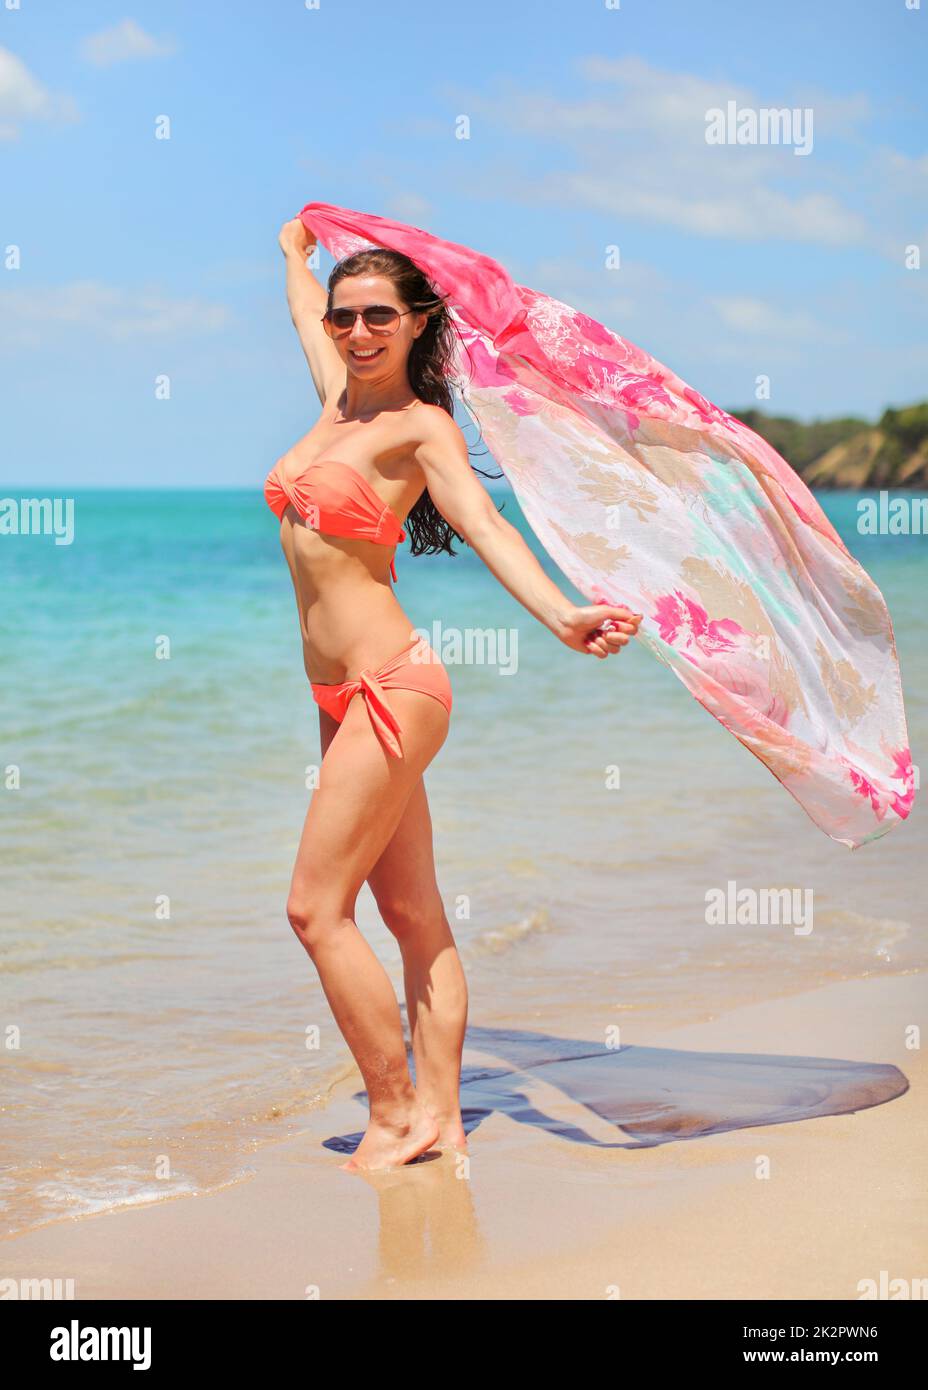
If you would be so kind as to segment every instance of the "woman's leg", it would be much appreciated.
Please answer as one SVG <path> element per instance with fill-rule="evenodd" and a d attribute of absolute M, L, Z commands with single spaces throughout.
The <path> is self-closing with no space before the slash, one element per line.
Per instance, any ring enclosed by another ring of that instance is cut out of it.
<path fill-rule="evenodd" d="M 389 843 L 367 879 L 386 925 L 398 940 L 403 957 L 406 1001 L 416 1067 L 416 1094 L 440 1125 L 438 1143 L 463 1148 L 466 1144 L 460 1110 L 460 1073 L 467 1014 L 467 984 L 436 881 L 431 821 L 424 782 L 420 777 L 408 800 L 401 819 Z"/>
<path fill-rule="evenodd" d="M 316 966 L 329 1004 L 364 1078 L 370 1105 L 370 1123 L 360 1146 L 344 1168 L 377 1167 L 406 1162 L 433 1145 L 440 1128 L 417 1099 L 408 1070 L 398 1005 L 389 978 L 352 918 L 358 891 L 394 834 L 412 790 L 448 734 L 448 713 L 437 700 L 416 691 L 391 690 L 391 704 L 403 730 L 404 758 L 388 757 L 374 731 L 361 695 L 356 696 L 324 754 L 319 785 L 310 803 L 296 860 L 287 909 L 292 926 Z"/>

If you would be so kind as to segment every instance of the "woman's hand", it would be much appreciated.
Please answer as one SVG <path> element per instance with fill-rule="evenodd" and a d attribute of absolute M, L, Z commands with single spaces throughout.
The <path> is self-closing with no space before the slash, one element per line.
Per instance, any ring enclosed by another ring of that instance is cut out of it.
<path fill-rule="evenodd" d="M 316 244 L 317 240 L 315 234 L 308 230 L 298 216 L 284 223 L 279 234 L 279 245 L 284 255 L 293 254 L 301 255 L 305 259 Z"/>
<path fill-rule="evenodd" d="M 604 605 L 571 608 L 560 620 L 554 633 L 559 639 L 574 650 L 594 655 L 602 659 L 619 652 L 637 632 L 643 615 L 634 613 L 624 606 Z"/>

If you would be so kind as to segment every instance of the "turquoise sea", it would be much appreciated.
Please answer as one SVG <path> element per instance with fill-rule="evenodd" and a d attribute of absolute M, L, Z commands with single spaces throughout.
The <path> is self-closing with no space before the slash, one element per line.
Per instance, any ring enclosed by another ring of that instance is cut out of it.
<path fill-rule="evenodd" d="M 318 721 L 302 668 L 295 606 L 273 519 L 258 491 L 76 492 L 74 543 L 57 547 L 49 537 L 0 537 L 0 750 L 3 886 L 3 1198 L 5 1229 L 232 1181 L 246 1169 L 252 1147 L 287 1133 L 351 1065 L 312 968 L 283 913 L 290 873 L 308 796 L 306 770 L 319 762 Z M 440 882 L 469 976 L 473 1025 L 558 1029 L 566 1008 L 616 1020 L 632 1041 L 637 1018 L 699 1019 L 742 1002 L 808 990 L 828 980 L 925 967 L 928 948 L 924 900 L 925 826 L 918 794 L 910 821 L 854 853 L 825 837 L 777 782 L 638 644 L 604 663 L 568 651 L 525 613 L 466 547 L 455 558 L 398 556 L 400 602 L 425 631 L 502 629 L 516 642 L 503 663 L 449 666 L 455 696 L 450 736 L 427 774 Z M 926 746 L 928 538 L 857 534 L 857 494 L 821 494 L 825 509 L 884 593 L 895 625 L 915 764 Z M 813 890 L 814 930 L 801 936 L 786 926 L 707 926 L 705 891 L 725 883 Z M 358 917 L 400 988 L 399 953 L 364 890 Z M 503 513 L 529 534 L 510 493 Z M 321 1027 L 321 1046 L 306 1047 L 312 1024 Z M 607 786 L 607 768 L 619 768 L 619 786 Z"/>

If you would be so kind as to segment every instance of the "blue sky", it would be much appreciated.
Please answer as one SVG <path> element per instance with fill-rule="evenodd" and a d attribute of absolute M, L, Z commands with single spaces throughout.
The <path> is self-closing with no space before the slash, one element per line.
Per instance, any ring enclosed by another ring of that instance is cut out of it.
<path fill-rule="evenodd" d="M 867 416 L 928 396 L 925 270 L 905 269 L 905 247 L 928 249 L 925 89 L 928 1 L 832 0 L 744 4 L 743 0 L 573 0 L 559 5 L 495 0 L 448 6 L 417 0 L 322 0 L 315 10 L 296 0 L 66 4 L 0 0 L 0 248 L 17 247 L 21 265 L 0 276 L 3 485 L 259 485 L 276 457 L 311 426 L 319 406 L 286 310 L 277 229 L 311 199 L 404 219 L 501 259 L 515 279 L 580 307 L 661 359 L 712 400 L 732 410 L 753 405 L 756 377 L 771 378 L 769 410 L 809 418 L 849 413 Z M 732 100 L 741 108 L 811 108 L 813 144 L 806 156 L 785 145 L 707 145 L 704 112 Z M 170 116 L 171 140 L 155 140 L 155 119 Z M 158 375 L 170 377 L 171 400 L 154 399 Z M 604 268 L 607 246 L 619 246 L 621 269 Z M 469 117 L 470 139 L 455 139 L 455 120 Z"/>

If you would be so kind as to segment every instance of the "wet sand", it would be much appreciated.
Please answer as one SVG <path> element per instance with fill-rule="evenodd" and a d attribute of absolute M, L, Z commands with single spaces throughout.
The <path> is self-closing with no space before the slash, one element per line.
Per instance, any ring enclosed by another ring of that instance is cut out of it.
<path fill-rule="evenodd" d="M 618 1047 L 584 1016 L 565 1017 L 558 1038 L 522 1027 L 469 1030 L 462 1093 L 470 1135 L 468 1159 L 447 1151 L 405 1168 L 375 1175 L 346 1174 L 337 1167 L 360 1138 L 367 1112 L 357 1082 L 344 1082 L 306 1121 L 302 1133 L 256 1151 L 249 1176 L 216 1192 L 58 1222 L 0 1242 L 0 1278 L 73 1279 L 76 1298 L 243 1299 L 498 1299 L 859 1298 L 862 1280 L 915 1280 L 928 1275 L 928 1201 L 924 1179 L 928 1080 L 922 1051 L 906 1046 L 913 1026 L 924 1031 L 927 976 L 912 974 L 851 981 L 744 1008 L 696 1025 L 627 1024 Z"/>

